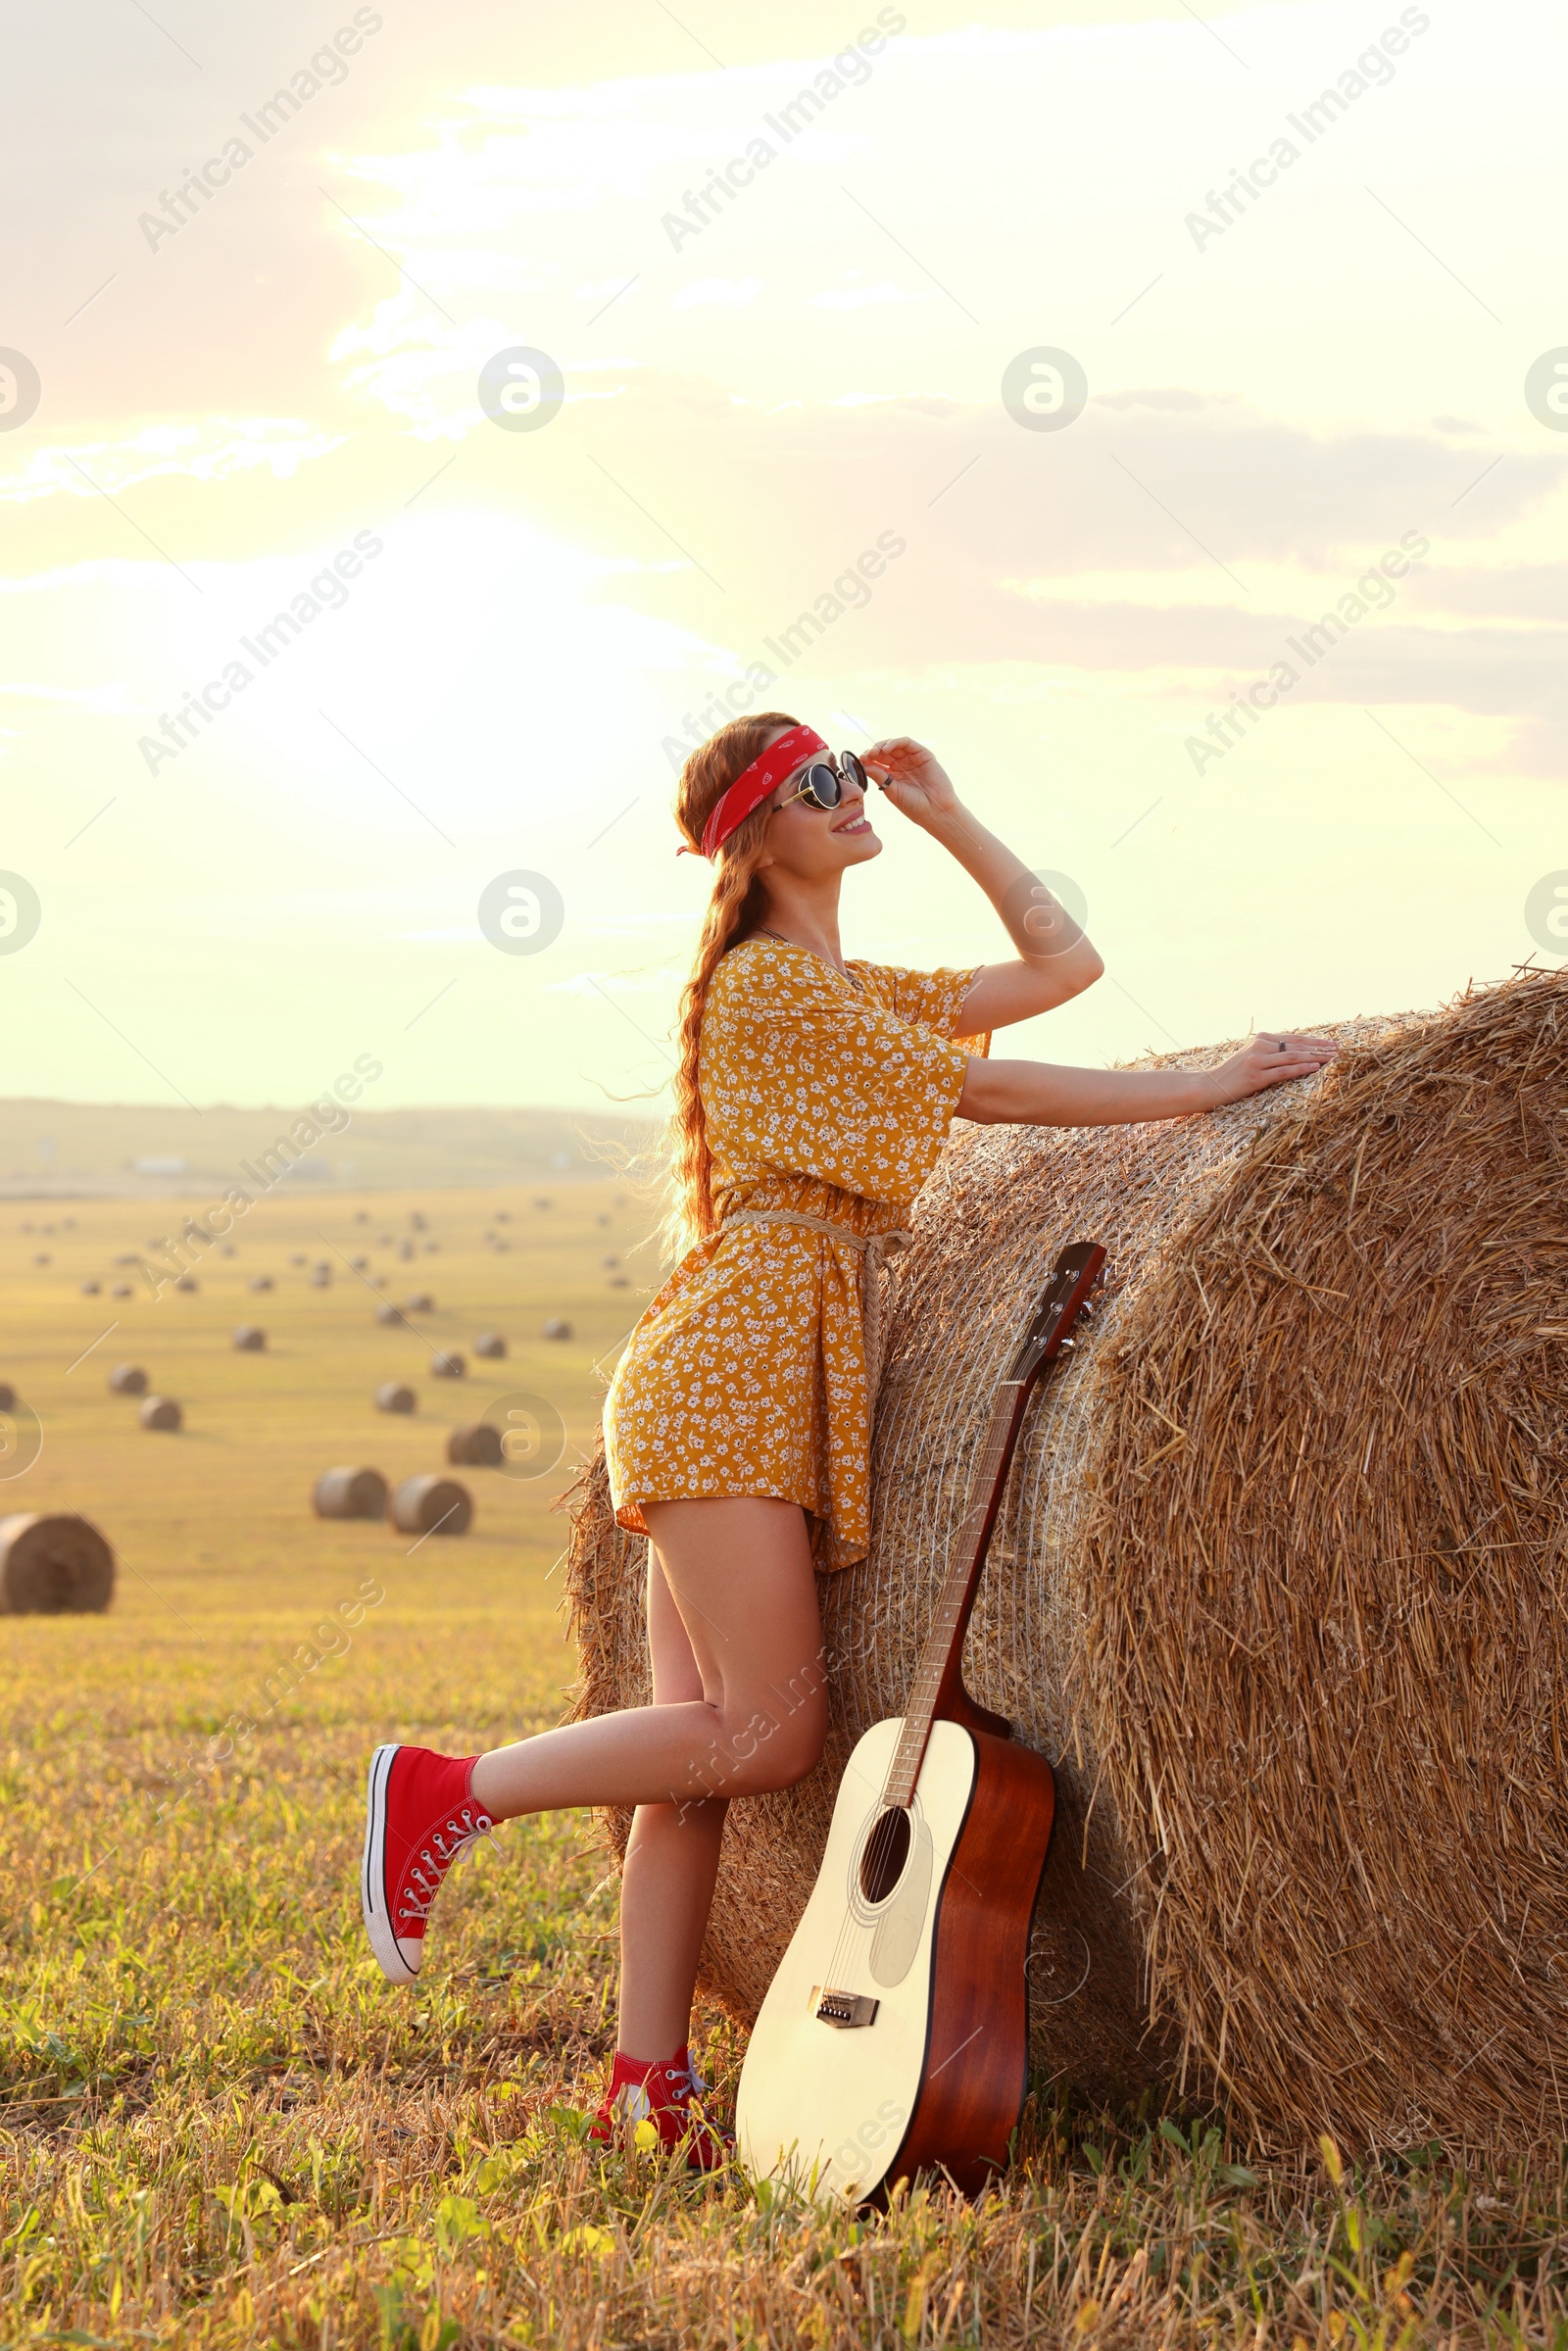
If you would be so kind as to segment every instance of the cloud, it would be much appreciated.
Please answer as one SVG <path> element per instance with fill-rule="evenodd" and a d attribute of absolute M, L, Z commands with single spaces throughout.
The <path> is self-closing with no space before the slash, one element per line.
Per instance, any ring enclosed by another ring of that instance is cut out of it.
<path fill-rule="evenodd" d="M 0 478 L 0 503 L 26 503 L 63 492 L 85 499 L 101 492 L 120 493 L 158 477 L 182 477 L 211 484 L 265 467 L 278 482 L 291 480 L 303 465 L 330 456 L 346 439 L 291 418 L 211 416 L 200 421 L 152 425 L 122 440 L 100 440 L 35 450 L 24 466 Z"/>

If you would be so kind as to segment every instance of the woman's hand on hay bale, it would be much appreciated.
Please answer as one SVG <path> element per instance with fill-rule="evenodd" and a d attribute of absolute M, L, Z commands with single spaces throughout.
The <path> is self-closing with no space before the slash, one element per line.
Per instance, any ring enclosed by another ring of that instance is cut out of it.
<path fill-rule="evenodd" d="M 1240 1101 L 1282 1081 L 1317 1073 L 1339 1050 L 1332 1039 L 1267 1032 L 1250 1039 L 1246 1047 L 1213 1069 L 1099 1070 L 1013 1060 L 969 1059 L 956 1115 L 975 1122 L 1084 1126 L 1165 1120 L 1210 1110 Z"/>
<path fill-rule="evenodd" d="M 1214 1094 L 1214 1106 L 1241 1101 L 1286 1080 L 1316 1074 L 1339 1051 L 1333 1039 L 1290 1033 L 1261 1032 L 1249 1039 L 1244 1047 L 1211 1072 L 1202 1074 L 1221 1090 Z"/>

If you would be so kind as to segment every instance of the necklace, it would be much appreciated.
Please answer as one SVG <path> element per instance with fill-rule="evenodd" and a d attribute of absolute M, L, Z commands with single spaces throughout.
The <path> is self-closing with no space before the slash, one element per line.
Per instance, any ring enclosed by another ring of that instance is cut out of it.
<path fill-rule="evenodd" d="M 818 955 L 817 959 L 827 962 L 829 968 L 835 971 L 856 987 L 859 987 L 859 982 L 847 966 L 831 962 L 827 957 Z M 793 946 L 798 945 L 767 926 L 759 926 L 756 935 L 773 938 L 781 944 Z M 815 950 L 802 950 L 815 955 Z"/>

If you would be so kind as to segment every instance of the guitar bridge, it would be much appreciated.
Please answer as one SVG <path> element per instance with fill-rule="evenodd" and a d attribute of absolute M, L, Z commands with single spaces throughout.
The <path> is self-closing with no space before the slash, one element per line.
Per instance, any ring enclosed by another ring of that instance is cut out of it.
<path fill-rule="evenodd" d="M 878 1999 L 828 1987 L 813 1986 L 810 1998 L 811 2013 L 819 2020 L 843 2031 L 871 2026 L 881 2005 Z"/>

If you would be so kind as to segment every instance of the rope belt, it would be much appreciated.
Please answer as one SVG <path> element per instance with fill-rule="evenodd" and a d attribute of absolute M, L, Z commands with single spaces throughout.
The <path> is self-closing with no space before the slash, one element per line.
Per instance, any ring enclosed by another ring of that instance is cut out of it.
<path fill-rule="evenodd" d="M 742 1208 L 725 1215 L 719 1229 L 722 1234 L 745 1227 L 771 1225 L 812 1233 L 854 1249 L 861 1259 L 860 1294 L 868 1397 L 868 1421 L 874 1414 L 880 1381 L 887 1326 L 896 1298 L 896 1272 L 893 1260 L 913 1243 L 914 1235 L 901 1229 L 863 1235 L 832 1220 L 795 1211 Z"/>

